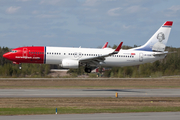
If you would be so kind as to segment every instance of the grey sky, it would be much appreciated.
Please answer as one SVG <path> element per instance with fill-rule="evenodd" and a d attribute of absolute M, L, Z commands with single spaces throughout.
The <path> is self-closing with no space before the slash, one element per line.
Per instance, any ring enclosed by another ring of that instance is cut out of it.
<path fill-rule="evenodd" d="M 179 39 L 180 27 L 180 0 L 0 0 L 0 45 L 6 47 L 14 48 L 22 46 L 29 46 L 33 45 L 44 46 L 80 47 L 78 46 L 87 47 L 95 47 L 102 46 L 105 42 L 109 42 L 110 45 L 119 44 L 122 40 L 124 43 L 124 45 L 143 45 L 156 31 L 164 22 L 170 20 L 174 22 L 167 46 L 180 47 Z"/>

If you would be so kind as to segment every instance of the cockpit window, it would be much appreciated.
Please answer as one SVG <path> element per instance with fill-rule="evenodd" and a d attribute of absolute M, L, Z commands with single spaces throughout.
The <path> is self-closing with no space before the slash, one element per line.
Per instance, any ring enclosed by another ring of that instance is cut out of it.
<path fill-rule="evenodd" d="M 18 52 L 15 50 L 10 51 L 13 53 L 14 53 Z"/>

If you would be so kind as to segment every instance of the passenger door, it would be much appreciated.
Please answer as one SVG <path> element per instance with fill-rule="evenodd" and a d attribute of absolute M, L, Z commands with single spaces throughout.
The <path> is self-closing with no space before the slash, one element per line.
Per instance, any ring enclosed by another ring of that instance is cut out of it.
<path fill-rule="evenodd" d="M 143 62 L 143 53 L 139 53 L 139 62 Z"/>

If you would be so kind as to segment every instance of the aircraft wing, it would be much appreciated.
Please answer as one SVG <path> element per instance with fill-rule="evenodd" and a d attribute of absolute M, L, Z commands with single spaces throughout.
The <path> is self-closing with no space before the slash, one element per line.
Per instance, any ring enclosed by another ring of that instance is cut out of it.
<path fill-rule="evenodd" d="M 101 62 L 104 62 L 105 58 L 110 56 L 114 54 L 117 54 L 120 50 L 123 43 L 122 41 L 117 48 L 111 53 L 100 56 L 99 56 L 88 58 L 79 59 L 79 62 L 83 64 L 83 63 L 87 64 L 91 64 L 98 65 L 100 61 Z"/>

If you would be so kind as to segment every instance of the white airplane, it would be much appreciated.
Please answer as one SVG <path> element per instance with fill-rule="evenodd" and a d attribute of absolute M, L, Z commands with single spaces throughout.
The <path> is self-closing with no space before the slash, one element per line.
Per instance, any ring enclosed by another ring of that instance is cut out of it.
<path fill-rule="evenodd" d="M 167 43 L 173 22 L 171 21 L 166 21 L 157 31 L 143 46 L 131 49 L 125 50 L 120 50 L 122 45 L 122 41 L 119 45 L 115 50 L 107 47 L 108 42 L 101 48 L 103 49 L 89 48 L 85 48 L 59 47 L 39 46 L 21 47 L 13 49 L 12 51 L 4 54 L 3 57 L 12 61 L 16 64 L 25 63 L 51 64 L 59 64 L 61 67 L 66 68 L 77 68 L 80 66 L 85 66 L 85 72 L 90 73 L 92 69 L 94 69 L 100 66 L 109 67 L 128 66 L 132 66 L 150 62 L 153 62 L 164 58 L 168 52 L 169 51 L 165 51 L 166 43 Z"/>

